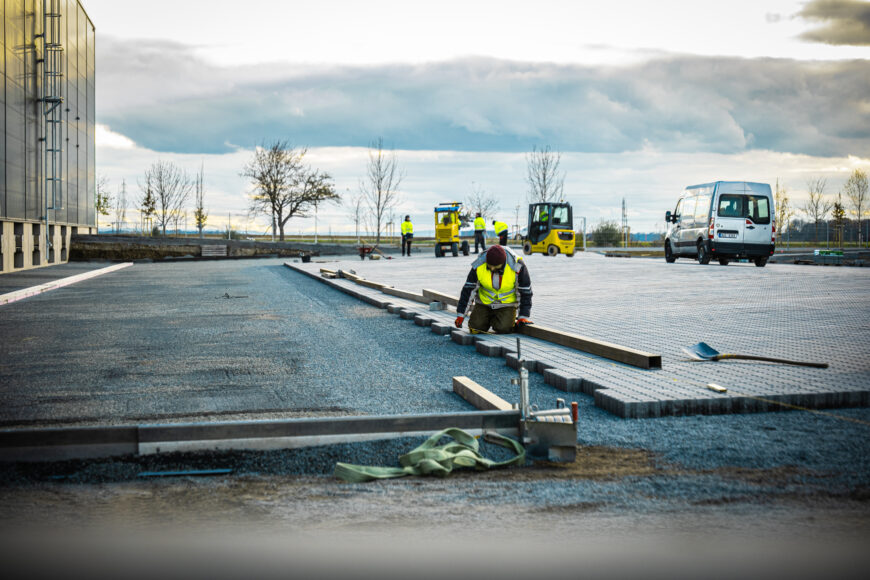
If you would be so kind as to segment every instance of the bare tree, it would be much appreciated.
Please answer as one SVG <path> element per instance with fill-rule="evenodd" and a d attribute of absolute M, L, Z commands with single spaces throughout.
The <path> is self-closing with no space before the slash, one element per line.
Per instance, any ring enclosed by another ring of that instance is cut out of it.
<path fill-rule="evenodd" d="M 818 232 L 819 222 L 824 219 L 832 207 L 833 203 L 824 197 L 824 190 L 826 186 L 826 180 L 820 177 L 812 178 L 807 181 L 808 196 L 808 201 L 803 207 L 803 211 L 809 218 L 813 220 L 815 226 L 814 235 L 814 242 L 818 244 Z"/>
<path fill-rule="evenodd" d="M 867 207 L 868 199 L 868 181 L 867 174 L 863 171 L 859 169 L 855 169 L 843 186 L 843 190 L 855 211 L 858 222 L 858 239 L 859 247 L 862 242 L 863 236 L 861 229 L 861 223 Z"/>
<path fill-rule="evenodd" d="M 113 210 L 114 214 L 115 228 L 116 233 L 120 232 L 121 226 L 125 222 L 126 218 L 127 200 L 126 181 L 122 179 L 122 182 L 117 195 L 114 201 Z"/>
<path fill-rule="evenodd" d="M 776 225 L 779 235 L 782 236 L 788 229 L 795 212 L 791 205 L 790 199 L 786 188 L 777 178 L 775 186 L 774 197 L 774 202 L 776 214 Z"/>
<path fill-rule="evenodd" d="M 527 181 L 529 188 L 527 196 L 530 203 L 557 201 L 562 197 L 564 185 L 565 173 L 560 171 L 561 153 L 552 151 L 548 145 L 540 150 L 533 146 L 533 151 L 526 156 L 527 164 Z"/>
<path fill-rule="evenodd" d="M 196 205 L 194 213 L 195 224 L 199 232 L 199 237 L 203 239 L 203 230 L 207 222 L 208 214 L 204 207 L 204 168 L 201 163 L 201 168 L 195 179 L 195 191 Z"/>
<path fill-rule="evenodd" d="M 104 175 L 97 177 L 96 188 L 95 203 L 97 232 L 99 232 L 99 216 L 101 215 L 108 216 L 112 201 L 111 195 L 109 192 L 109 179 Z"/>
<path fill-rule="evenodd" d="M 365 198 L 360 192 L 349 200 L 349 214 L 352 222 L 354 223 L 357 237 L 357 244 L 361 244 L 360 231 L 360 226 L 364 223 L 365 215 Z"/>
<path fill-rule="evenodd" d="M 179 213 L 186 202 L 193 187 L 193 182 L 183 169 L 171 162 L 163 161 L 157 161 L 145 172 L 144 181 L 140 186 L 146 194 L 150 191 L 154 198 L 155 210 L 153 214 L 164 236 L 166 235 L 166 227 L 175 216 Z"/>
<path fill-rule="evenodd" d="M 369 218 L 376 236 L 375 247 L 379 245 L 382 231 L 388 214 L 399 202 L 399 188 L 404 178 L 404 172 L 400 169 L 394 152 L 386 153 L 383 148 L 383 139 L 379 137 L 370 146 L 366 178 L 359 181 L 359 189 L 364 198 L 369 211 Z"/>
<path fill-rule="evenodd" d="M 495 217 L 495 212 L 498 208 L 498 199 L 493 195 L 489 194 L 478 184 L 472 182 L 472 188 L 471 192 L 468 196 L 466 204 L 470 214 L 473 216 L 479 212 L 483 218 Z"/>
<path fill-rule="evenodd" d="M 318 204 L 327 201 L 339 201 L 340 197 L 334 190 L 331 177 L 328 173 L 310 169 L 303 161 L 308 148 L 297 149 L 284 140 L 277 140 L 266 146 L 258 146 L 251 161 L 246 165 L 241 173 L 243 177 L 249 178 L 254 188 L 254 193 L 250 198 L 250 213 L 271 216 L 273 223 L 273 232 L 276 225 L 280 233 L 279 240 L 284 241 L 286 223 L 293 217 L 308 217 L 310 210 Z"/>

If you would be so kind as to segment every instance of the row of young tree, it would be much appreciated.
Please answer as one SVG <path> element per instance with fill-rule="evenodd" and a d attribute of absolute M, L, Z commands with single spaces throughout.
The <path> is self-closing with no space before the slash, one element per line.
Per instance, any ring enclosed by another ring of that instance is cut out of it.
<path fill-rule="evenodd" d="M 867 231 L 870 221 L 863 219 L 870 208 L 870 197 L 868 197 L 868 178 L 866 172 L 855 168 L 834 199 L 826 194 L 827 180 L 820 177 L 812 177 L 806 181 L 808 196 L 807 201 L 801 206 L 794 206 L 786 188 L 777 180 L 775 190 L 776 223 L 779 229 L 779 238 L 786 236 L 790 240 L 819 242 L 823 232 L 825 240 L 833 230 L 834 242 L 841 244 L 846 241 L 857 241 L 859 245 L 863 243 L 870 243 L 870 235 Z M 794 219 L 799 211 L 807 220 Z"/>
<path fill-rule="evenodd" d="M 142 180 L 138 183 L 141 194 L 137 204 L 142 225 L 154 223 L 154 228 L 165 236 L 169 226 L 175 221 L 177 231 L 178 220 L 186 215 L 186 207 L 191 195 L 194 195 L 195 205 L 193 213 L 195 225 L 201 237 L 208 220 L 208 212 L 204 205 L 205 191 L 204 169 L 201 165 L 199 172 L 193 175 L 172 162 L 158 160 L 146 169 Z M 95 205 L 98 219 L 100 215 L 108 216 L 113 214 L 116 233 L 126 221 L 126 213 L 128 206 L 126 179 L 122 181 L 116 194 L 111 193 L 109 182 L 105 176 L 101 176 L 97 182 Z"/>
<path fill-rule="evenodd" d="M 257 147 L 251 159 L 239 174 L 248 179 L 253 191 L 248 197 L 250 215 L 260 215 L 270 220 L 273 232 L 283 242 L 287 223 L 293 218 L 307 218 L 316 213 L 319 206 L 328 203 L 342 203 L 342 197 L 336 192 L 332 175 L 307 163 L 308 148 L 292 146 L 287 140 L 275 140 Z M 194 176 L 173 162 L 158 160 L 147 169 L 138 183 L 140 194 L 136 204 L 142 224 L 154 224 L 154 230 L 165 235 L 172 223 L 185 216 L 190 196 L 194 196 L 194 221 L 201 237 L 208 220 L 208 212 L 205 206 L 205 182 L 203 166 Z M 361 226 L 375 236 L 375 245 L 379 244 L 386 225 L 394 220 L 394 211 L 400 201 L 400 191 L 405 175 L 394 152 L 385 150 L 382 137 L 370 144 L 365 176 L 359 180 L 357 193 L 349 200 L 351 217 L 359 233 Z M 534 148 L 527 158 L 528 202 L 554 201 L 562 197 L 565 175 L 560 169 L 561 155 L 546 147 L 541 149 Z M 99 216 L 113 214 L 116 232 L 125 221 L 128 204 L 126 181 L 122 182 L 116 194 L 111 194 L 107 178 L 101 176 L 97 185 L 96 207 Z M 484 218 L 494 218 L 498 207 L 498 198 L 473 182 L 471 192 L 465 199 L 463 221 L 466 225 L 479 212 Z M 520 206 L 516 206 L 516 218 L 519 222 Z"/>

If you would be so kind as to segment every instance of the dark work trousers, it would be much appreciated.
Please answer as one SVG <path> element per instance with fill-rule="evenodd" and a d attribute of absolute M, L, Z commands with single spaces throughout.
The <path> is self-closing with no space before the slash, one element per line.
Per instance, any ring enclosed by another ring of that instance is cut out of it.
<path fill-rule="evenodd" d="M 507 246 L 508 244 L 508 233 L 509 232 L 505 231 L 499 234 L 499 244 L 502 246 Z"/>
<path fill-rule="evenodd" d="M 411 247 L 413 236 L 413 234 L 406 234 L 402 236 L 402 256 L 406 255 L 406 251 L 410 258 L 411 251 Z"/>
<path fill-rule="evenodd" d="M 468 326 L 471 331 L 488 331 L 491 327 L 493 332 L 503 334 L 512 332 L 516 321 L 517 307 L 505 307 L 494 309 L 478 302 L 474 307 L 470 316 Z"/>
<path fill-rule="evenodd" d="M 481 251 L 486 251 L 485 239 L 484 234 L 484 230 L 475 230 L 475 254 L 477 254 Z"/>

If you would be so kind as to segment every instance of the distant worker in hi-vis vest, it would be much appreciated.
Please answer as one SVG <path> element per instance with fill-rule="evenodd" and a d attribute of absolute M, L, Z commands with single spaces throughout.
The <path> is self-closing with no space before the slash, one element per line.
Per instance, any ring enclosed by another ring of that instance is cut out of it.
<path fill-rule="evenodd" d="M 516 256 L 511 249 L 495 244 L 474 261 L 462 290 L 457 308 L 458 316 L 455 321 L 455 326 L 461 329 L 472 293 L 476 291 L 475 303 L 469 318 L 468 326 L 471 333 L 486 332 L 491 328 L 494 333 L 510 333 L 516 328 L 526 324 L 531 324 L 530 313 L 532 302 L 532 292 L 530 278 L 527 267 L 521 257 Z M 517 307 L 520 313 L 517 318 Z"/>
<path fill-rule="evenodd" d="M 493 220 L 492 223 L 494 227 L 495 233 L 499 238 L 499 244 L 502 246 L 507 246 L 508 230 L 508 225 L 502 221 Z"/>
<path fill-rule="evenodd" d="M 410 220 L 410 216 L 406 215 L 403 222 L 401 223 L 402 245 L 402 256 L 406 255 L 410 257 L 411 251 L 411 247 L 413 236 L 413 225 Z"/>
<path fill-rule="evenodd" d="M 474 253 L 478 254 L 482 251 L 486 251 L 485 238 L 486 223 L 480 212 L 478 212 L 474 221 L 475 247 Z"/>

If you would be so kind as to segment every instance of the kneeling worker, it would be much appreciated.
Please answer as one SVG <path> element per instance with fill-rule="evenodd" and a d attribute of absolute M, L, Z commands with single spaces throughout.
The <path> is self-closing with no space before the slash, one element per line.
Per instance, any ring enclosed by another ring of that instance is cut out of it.
<path fill-rule="evenodd" d="M 465 284 L 462 289 L 457 309 L 459 315 L 454 322 L 458 328 L 462 328 L 465 312 L 473 291 L 477 289 L 477 299 L 470 316 L 468 325 L 471 332 L 485 332 L 492 328 L 495 333 L 508 333 L 513 331 L 515 326 L 531 324 L 530 316 L 532 292 L 529 272 L 522 259 L 516 256 L 510 249 L 496 245 L 490 247 L 484 255 L 478 257 L 473 263 Z M 519 316 L 517 319 L 517 306 L 519 302 Z"/>

